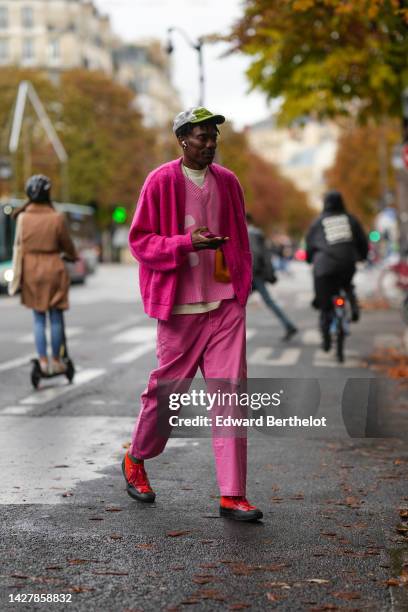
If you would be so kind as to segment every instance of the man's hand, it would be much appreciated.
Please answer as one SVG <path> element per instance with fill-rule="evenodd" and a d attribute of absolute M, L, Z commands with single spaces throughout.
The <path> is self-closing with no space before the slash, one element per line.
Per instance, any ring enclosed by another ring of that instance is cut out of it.
<path fill-rule="evenodd" d="M 192 244 L 196 250 L 211 249 L 215 250 L 219 248 L 223 243 L 230 239 L 226 237 L 217 236 L 211 233 L 207 227 L 200 227 L 191 233 L 192 239 Z"/>

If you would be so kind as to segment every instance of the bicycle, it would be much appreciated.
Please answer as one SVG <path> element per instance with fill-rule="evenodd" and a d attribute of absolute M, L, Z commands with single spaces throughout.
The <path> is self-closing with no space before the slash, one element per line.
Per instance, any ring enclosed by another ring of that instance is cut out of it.
<path fill-rule="evenodd" d="M 378 280 L 378 290 L 383 300 L 391 307 L 396 306 L 402 308 L 402 318 L 408 326 L 408 260 L 402 257 L 393 263 L 392 263 L 382 270 Z"/>
<path fill-rule="evenodd" d="M 349 306 L 346 294 L 342 289 L 340 292 L 333 297 L 333 302 L 332 318 L 330 328 L 330 334 L 334 337 L 336 349 L 336 356 L 339 363 L 344 363 L 344 348 L 346 336 L 350 335 L 350 322 L 351 318 L 349 310 Z"/>

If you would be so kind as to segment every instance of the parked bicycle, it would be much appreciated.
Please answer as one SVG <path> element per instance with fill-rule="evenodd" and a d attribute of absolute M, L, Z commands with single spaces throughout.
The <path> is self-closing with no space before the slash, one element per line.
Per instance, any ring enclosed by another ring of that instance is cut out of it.
<path fill-rule="evenodd" d="M 408 326 L 408 263 L 407 254 L 393 262 L 383 269 L 379 277 L 378 284 L 378 288 L 380 296 L 389 306 L 401 308 L 403 319 Z"/>

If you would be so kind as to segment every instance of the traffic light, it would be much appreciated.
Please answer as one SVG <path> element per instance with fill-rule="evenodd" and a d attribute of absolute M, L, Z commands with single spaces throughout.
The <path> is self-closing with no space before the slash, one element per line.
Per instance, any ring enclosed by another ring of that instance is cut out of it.
<path fill-rule="evenodd" d="M 374 243 L 379 242 L 381 238 L 381 233 L 376 230 L 374 230 L 369 233 L 369 240 Z"/>
<path fill-rule="evenodd" d="M 115 223 L 119 224 L 123 224 L 126 222 L 127 218 L 127 212 L 125 207 L 121 206 L 116 206 L 113 211 L 112 214 L 112 219 Z"/>

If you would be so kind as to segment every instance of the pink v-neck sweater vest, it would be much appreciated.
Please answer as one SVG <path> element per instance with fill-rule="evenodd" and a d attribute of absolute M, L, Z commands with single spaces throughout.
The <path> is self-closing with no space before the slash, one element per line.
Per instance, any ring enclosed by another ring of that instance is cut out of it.
<path fill-rule="evenodd" d="M 213 302 L 234 297 L 234 291 L 232 283 L 222 283 L 214 279 L 215 251 L 211 250 L 202 250 L 189 253 L 185 262 L 179 267 L 175 305 L 202 302 Z M 185 178 L 186 190 L 184 233 L 189 233 L 200 227 L 206 226 L 215 234 L 220 234 L 220 197 L 216 181 L 211 172 L 207 172 L 203 186 L 200 187 L 187 177 Z"/>

